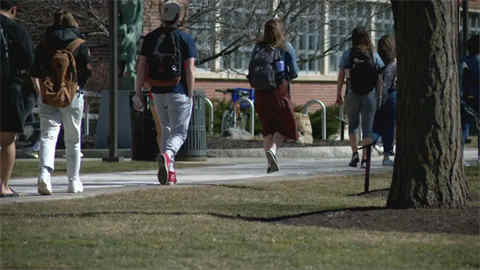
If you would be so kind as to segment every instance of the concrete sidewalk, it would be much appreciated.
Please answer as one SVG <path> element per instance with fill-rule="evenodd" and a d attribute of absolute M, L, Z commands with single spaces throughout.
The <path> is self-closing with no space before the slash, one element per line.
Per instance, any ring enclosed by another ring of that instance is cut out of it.
<path fill-rule="evenodd" d="M 92 174 L 85 174 L 81 175 L 85 191 L 79 194 L 72 194 L 66 193 L 67 187 L 67 180 L 65 176 L 52 176 L 53 196 L 41 196 L 37 194 L 36 177 L 11 179 L 10 184 L 22 196 L 17 198 L 0 198 L 0 204 L 16 202 L 24 202 L 84 198 L 104 194 L 150 188 L 173 188 L 196 185 L 245 183 L 259 181 L 288 181 L 310 179 L 321 176 L 364 175 L 364 169 L 347 167 L 349 158 L 298 157 L 297 154 L 287 153 L 296 150 L 288 150 L 284 148 L 280 154 L 280 171 L 272 174 L 266 174 L 266 161 L 264 157 L 209 158 L 199 166 L 177 170 L 177 176 L 180 182 L 175 187 L 158 185 L 156 170 Z M 371 173 L 392 172 L 392 167 L 382 166 L 382 157 L 376 154 L 372 158 Z M 477 151 L 469 148 L 465 153 L 465 160 L 474 162 L 477 158 Z M 295 157 L 291 159 L 290 155 Z"/>

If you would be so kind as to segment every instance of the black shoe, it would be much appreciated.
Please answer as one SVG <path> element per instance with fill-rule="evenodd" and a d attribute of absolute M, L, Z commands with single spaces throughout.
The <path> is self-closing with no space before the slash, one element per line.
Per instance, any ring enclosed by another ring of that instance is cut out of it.
<path fill-rule="evenodd" d="M 358 152 L 354 152 L 352 155 L 351 162 L 350 160 L 349 166 L 352 167 L 357 167 L 357 162 L 358 164 L 359 160 Z"/>
<path fill-rule="evenodd" d="M 367 159 L 366 161 L 366 159 L 362 159 L 361 164 L 360 168 L 361 167 L 362 168 L 366 168 Z"/>

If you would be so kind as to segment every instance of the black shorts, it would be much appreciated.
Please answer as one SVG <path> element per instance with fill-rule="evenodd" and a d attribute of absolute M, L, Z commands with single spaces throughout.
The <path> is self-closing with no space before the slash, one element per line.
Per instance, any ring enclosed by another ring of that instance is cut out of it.
<path fill-rule="evenodd" d="M 24 123 L 25 108 L 24 107 L 24 98 L 22 89 L 22 85 L 16 82 L 10 84 L 6 87 L 0 90 L 0 131 L 4 132 L 8 132 L 23 133 Z"/>

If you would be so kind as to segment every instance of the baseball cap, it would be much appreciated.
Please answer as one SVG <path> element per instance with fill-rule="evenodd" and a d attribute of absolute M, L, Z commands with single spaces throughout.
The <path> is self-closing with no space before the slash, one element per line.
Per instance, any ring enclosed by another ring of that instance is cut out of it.
<path fill-rule="evenodd" d="M 181 6 L 175 1 L 167 1 L 163 6 L 162 21 L 163 21 L 168 24 L 173 24 L 179 21 L 181 10 Z"/>

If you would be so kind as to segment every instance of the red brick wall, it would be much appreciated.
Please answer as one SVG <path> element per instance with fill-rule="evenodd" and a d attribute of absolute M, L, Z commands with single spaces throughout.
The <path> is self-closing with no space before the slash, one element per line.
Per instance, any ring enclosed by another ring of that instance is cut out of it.
<path fill-rule="evenodd" d="M 292 85 L 292 100 L 295 105 L 303 105 L 312 99 L 318 99 L 325 103 L 326 106 L 334 104 L 336 99 L 336 82 L 294 82 Z M 222 99 L 224 94 L 215 92 L 215 89 L 240 88 L 250 88 L 250 87 L 247 81 L 239 80 L 225 80 L 203 79 L 196 79 L 196 88 L 205 90 L 208 97 L 215 99 Z M 319 105 L 313 105 L 310 110 L 313 111 L 319 109 Z"/>

